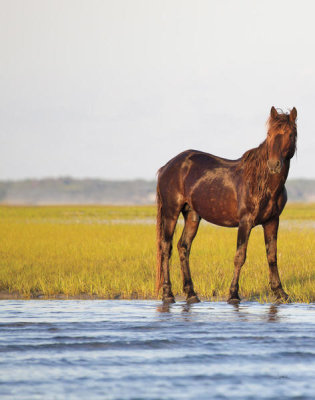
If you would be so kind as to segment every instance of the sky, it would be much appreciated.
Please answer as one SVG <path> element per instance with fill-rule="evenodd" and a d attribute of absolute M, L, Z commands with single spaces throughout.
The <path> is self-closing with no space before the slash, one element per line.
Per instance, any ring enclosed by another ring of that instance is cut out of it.
<path fill-rule="evenodd" d="M 272 105 L 286 111 L 295 106 L 298 112 L 298 151 L 291 164 L 290 178 L 315 178 L 314 158 L 315 150 L 315 3 L 311 0 L 234 1 L 222 0 L 85 0 L 0 0 L 0 180 L 69 176 L 78 178 L 129 179 L 154 179 L 159 168 L 182 150 L 197 149 L 230 159 L 237 159 L 247 150 L 260 144 L 266 137 L 266 122 Z"/>

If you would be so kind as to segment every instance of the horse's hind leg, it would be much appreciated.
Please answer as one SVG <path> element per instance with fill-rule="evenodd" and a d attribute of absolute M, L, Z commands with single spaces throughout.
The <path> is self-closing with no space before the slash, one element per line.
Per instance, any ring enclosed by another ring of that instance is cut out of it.
<path fill-rule="evenodd" d="M 192 242 L 197 232 L 200 222 L 200 218 L 198 214 L 193 210 L 187 208 L 182 211 L 184 216 L 185 221 L 185 225 L 180 239 L 178 243 L 178 248 L 180 260 L 183 279 L 183 289 L 186 294 L 186 298 L 188 303 L 195 303 L 200 301 L 197 296 L 194 290 L 190 272 L 189 262 L 189 258 Z"/>
<path fill-rule="evenodd" d="M 171 284 L 169 270 L 169 260 L 171 256 L 172 250 L 172 242 L 175 229 L 177 221 L 179 215 L 179 211 L 178 213 L 171 217 L 167 216 L 162 216 L 161 255 L 162 270 L 162 274 L 163 284 L 162 283 L 163 291 L 163 297 L 162 299 L 164 303 L 174 303 L 175 299 L 171 289 Z"/>

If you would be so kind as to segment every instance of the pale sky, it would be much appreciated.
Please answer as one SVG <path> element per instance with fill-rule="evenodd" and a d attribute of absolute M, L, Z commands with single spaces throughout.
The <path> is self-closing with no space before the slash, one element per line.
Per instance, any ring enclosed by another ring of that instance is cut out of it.
<path fill-rule="evenodd" d="M 154 178 L 158 168 L 178 153 L 189 148 L 197 149 L 227 158 L 239 158 L 247 149 L 257 146 L 266 136 L 265 123 L 272 105 L 286 110 L 295 106 L 298 112 L 298 153 L 291 164 L 290 177 L 315 178 L 315 1 L 289 1 L 165 0 L 85 0 L 0 0 L 0 179 L 12 179 L 68 176 L 113 179 Z"/>

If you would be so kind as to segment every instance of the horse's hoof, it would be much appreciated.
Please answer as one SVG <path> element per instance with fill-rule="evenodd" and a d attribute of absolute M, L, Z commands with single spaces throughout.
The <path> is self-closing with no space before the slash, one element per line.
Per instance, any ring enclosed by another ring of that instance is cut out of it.
<path fill-rule="evenodd" d="M 229 298 L 227 302 L 228 302 L 228 304 L 234 305 L 239 304 L 241 300 L 238 298 Z"/>
<path fill-rule="evenodd" d="M 279 304 L 283 304 L 290 303 L 292 302 L 289 296 L 285 296 L 287 297 L 277 297 L 276 300 L 276 302 L 274 303 Z"/>
<path fill-rule="evenodd" d="M 198 297 L 196 296 L 198 295 L 194 295 L 186 299 L 187 304 L 199 303 L 200 301 Z"/>
<path fill-rule="evenodd" d="M 283 291 L 279 291 L 281 292 L 276 293 L 276 302 L 279 303 L 290 303 L 291 301 L 288 294 Z"/>
<path fill-rule="evenodd" d="M 175 303 L 175 301 L 174 297 L 166 297 L 162 299 L 163 303 L 164 304 L 168 304 Z"/>
<path fill-rule="evenodd" d="M 281 298 L 280 299 L 276 299 L 274 303 L 276 305 L 287 304 L 292 302 L 288 299 L 286 300 L 285 300 Z"/>

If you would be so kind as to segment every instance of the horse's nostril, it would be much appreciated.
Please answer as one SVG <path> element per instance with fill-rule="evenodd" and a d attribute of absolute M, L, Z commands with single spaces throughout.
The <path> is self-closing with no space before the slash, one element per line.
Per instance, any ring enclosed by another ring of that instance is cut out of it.
<path fill-rule="evenodd" d="M 276 167 L 280 167 L 281 166 L 281 162 L 279 159 L 276 164 Z"/>

